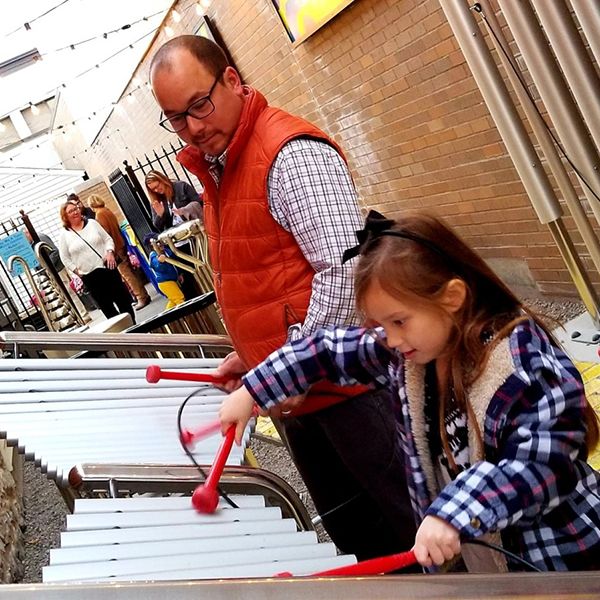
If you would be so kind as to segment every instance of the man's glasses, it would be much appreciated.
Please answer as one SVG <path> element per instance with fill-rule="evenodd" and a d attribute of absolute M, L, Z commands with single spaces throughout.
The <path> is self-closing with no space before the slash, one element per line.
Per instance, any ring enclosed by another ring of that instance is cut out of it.
<path fill-rule="evenodd" d="M 171 133 L 177 133 L 183 130 L 187 127 L 187 117 L 189 116 L 195 119 L 204 119 L 214 112 L 215 106 L 210 98 L 218 82 L 224 73 L 220 73 L 216 78 L 207 95 L 193 102 L 185 111 L 160 120 L 159 125 Z M 164 115 L 161 110 L 161 117 Z"/>

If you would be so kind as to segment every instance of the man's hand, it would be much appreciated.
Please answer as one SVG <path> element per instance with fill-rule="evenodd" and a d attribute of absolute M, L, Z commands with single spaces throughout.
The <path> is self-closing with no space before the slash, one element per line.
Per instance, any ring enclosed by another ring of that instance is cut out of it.
<path fill-rule="evenodd" d="M 223 402 L 219 411 L 219 416 L 221 423 L 222 434 L 225 435 L 227 431 L 231 426 L 235 426 L 236 431 L 235 436 L 236 445 L 241 445 L 241 443 L 245 428 L 252 415 L 254 407 L 254 399 L 246 389 L 242 386 L 230 394 Z"/>
<path fill-rule="evenodd" d="M 164 263 L 165 262 L 167 257 L 166 256 L 165 254 L 160 254 L 157 256 L 157 260 L 162 263 Z"/>
<path fill-rule="evenodd" d="M 218 384 L 216 387 L 227 392 L 232 392 L 237 389 L 242 385 L 241 378 L 248 370 L 236 352 L 232 352 L 226 356 L 226 357 L 213 374 L 217 377 L 228 378 L 228 381 L 222 384 Z"/>
<path fill-rule="evenodd" d="M 432 516 L 426 516 L 417 531 L 413 551 L 418 562 L 425 567 L 430 567 L 432 564 L 439 565 L 459 554 L 461 549 L 459 533 L 457 529 L 440 518 Z"/>
<path fill-rule="evenodd" d="M 259 414 L 275 418 L 285 418 L 293 415 L 293 410 L 301 405 L 304 401 L 306 397 L 306 394 L 302 394 L 294 397 L 287 398 L 276 406 L 267 411 L 263 410 L 259 410 Z"/>

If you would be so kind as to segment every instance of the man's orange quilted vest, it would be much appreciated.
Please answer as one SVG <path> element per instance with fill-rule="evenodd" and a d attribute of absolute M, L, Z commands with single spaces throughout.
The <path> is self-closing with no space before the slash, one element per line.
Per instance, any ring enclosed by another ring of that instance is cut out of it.
<path fill-rule="evenodd" d="M 208 170 L 209 164 L 196 148 L 188 146 L 178 154 L 177 160 L 200 179 L 204 186 L 204 220 L 216 294 L 227 330 L 240 357 L 249 368 L 259 363 L 270 353 L 284 344 L 289 326 L 304 321 L 309 303 L 314 270 L 302 254 L 295 239 L 274 220 L 269 211 L 267 191 L 267 177 L 275 157 L 284 145 L 294 138 L 307 137 L 328 142 L 343 156 L 338 146 L 316 127 L 279 109 L 269 107 L 263 95 L 251 88 L 245 88 L 246 97 L 239 125 L 227 151 L 227 158 L 218 189 Z M 295 414 L 315 411 L 365 391 L 366 386 L 340 387 L 325 382 L 314 386 L 302 406 L 294 410 Z"/>

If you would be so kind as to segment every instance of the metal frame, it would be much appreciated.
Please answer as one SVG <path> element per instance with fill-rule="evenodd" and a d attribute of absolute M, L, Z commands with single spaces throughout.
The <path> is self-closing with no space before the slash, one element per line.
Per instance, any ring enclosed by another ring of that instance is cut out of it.
<path fill-rule="evenodd" d="M 412 600 L 417 597 L 432 600 L 450 600 L 454 599 L 491 600 L 521 599 L 526 600 L 587 600 L 597 597 L 600 586 L 600 571 L 593 572 L 510 574 L 458 574 L 429 576 L 423 575 L 347 578 L 283 578 L 130 583 L 122 582 L 111 584 L 64 584 L 6 585 L 0 586 L 0 600 L 16 600 L 172 600 L 197 600 L 202 597 L 217 600 L 303 600 L 363 600 L 368 597 L 383 600 Z"/>
<path fill-rule="evenodd" d="M 201 352 L 208 347 L 231 347 L 231 339 L 225 335 L 198 334 L 200 335 L 180 334 L 124 333 L 57 332 L 16 332 L 6 331 L 0 333 L 0 344 L 3 349 L 12 351 L 15 357 L 19 355 L 19 351 L 40 350 L 87 350 L 111 352 L 116 351 L 179 351 L 186 350 Z"/>
<path fill-rule="evenodd" d="M 161 465 L 109 464 L 84 464 L 73 467 L 69 475 L 70 491 L 73 499 L 86 492 L 115 498 L 130 494 L 147 492 L 164 493 L 192 492 L 204 479 L 194 466 Z M 302 530 L 312 530 L 313 526 L 308 511 L 291 486 L 277 475 L 259 467 L 226 467 L 218 485 L 228 494 L 260 495 L 264 497 L 267 505 L 281 507 L 283 518 L 293 518 Z M 72 503 L 66 502 L 72 510 Z M 208 471 L 209 466 L 203 468 Z"/>

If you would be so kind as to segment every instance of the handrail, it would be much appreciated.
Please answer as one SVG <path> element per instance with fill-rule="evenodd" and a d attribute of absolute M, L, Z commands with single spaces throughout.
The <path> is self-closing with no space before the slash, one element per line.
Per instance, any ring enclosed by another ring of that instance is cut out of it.
<path fill-rule="evenodd" d="M 225 335 L 199 334 L 198 335 L 186 334 L 121 333 L 65 332 L 52 332 L 2 331 L 0 335 L 0 347 L 7 350 L 13 350 L 17 357 L 19 349 L 36 350 L 84 350 L 107 351 L 152 351 L 157 349 L 167 351 L 180 351 L 184 349 L 197 349 L 201 346 L 231 347 L 231 339 Z"/>

